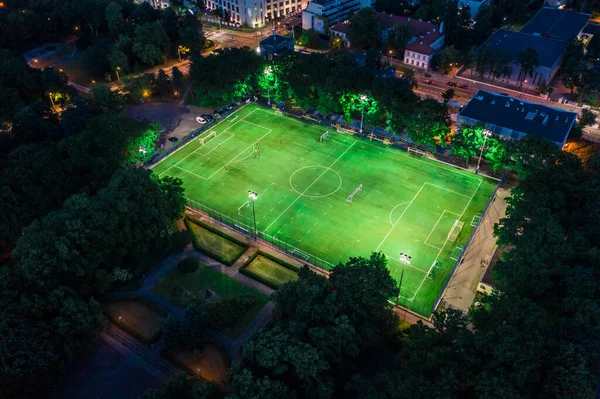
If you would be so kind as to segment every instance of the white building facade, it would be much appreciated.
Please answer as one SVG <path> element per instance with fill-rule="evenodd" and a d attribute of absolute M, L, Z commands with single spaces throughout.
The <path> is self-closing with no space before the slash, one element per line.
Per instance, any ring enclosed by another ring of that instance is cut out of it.
<path fill-rule="evenodd" d="M 149 3 L 153 8 L 158 9 L 165 9 L 169 7 L 170 7 L 170 0 L 135 0 L 135 2 L 139 4 L 144 3 Z"/>
<path fill-rule="evenodd" d="M 372 6 L 375 0 L 314 0 L 309 3 L 302 14 L 302 28 L 305 30 L 312 29 L 321 34 L 328 34 L 329 28 L 337 23 L 348 19 L 361 8 Z"/>
<path fill-rule="evenodd" d="M 207 0 L 206 5 L 208 9 L 218 9 L 227 10 L 230 16 L 230 22 L 249 26 L 255 28 L 259 28 L 278 18 L 299 12 L 307 6 L 309 0 Z"/>

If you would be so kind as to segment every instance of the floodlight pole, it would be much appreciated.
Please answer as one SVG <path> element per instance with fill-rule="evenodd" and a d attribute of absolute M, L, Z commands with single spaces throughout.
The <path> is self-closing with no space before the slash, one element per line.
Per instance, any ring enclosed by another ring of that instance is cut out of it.
<path fill-rule="evenodd" d="M 488 137 L 491 136 L 491 132 L 488 130 L 484 130 L 483 134 L 484 136 L 484 141 L 480 152 L 478 161 L 476 169 L 475 174 L 478 174 L 483 151 L 484 151 L 485 145 Z"/>
<path fill-rule="evenodd" d="M 362 109 L 361 116 L 361 123 L 359 132 L 362 133 L 363 131 L 364 112 L 364 105 L 360 108 Z M 363 104 L 367 101 L 367 97 L 365 95 L 361 95 L 360 98 L 360 99 Z"/>
<path fill-rule="evenodd" d="M 258 197 L 258 194 L 254 192 L 250 191 L 248 191 L 248 196 L 252 201 L 253 218 L 254 232 L 255 237 L 257 234 L 256 216 L 255 211 L 255 201 Z"/>
<path fill-rule="evenodd" d="M 403 278 L 405 269 L 405 266 L 403 262 L 402 266 L 402 270 L 400 279 L 398 287 L 398 293 L 396 301 L 396 306 L 398 306 L 400 295 Z"/>

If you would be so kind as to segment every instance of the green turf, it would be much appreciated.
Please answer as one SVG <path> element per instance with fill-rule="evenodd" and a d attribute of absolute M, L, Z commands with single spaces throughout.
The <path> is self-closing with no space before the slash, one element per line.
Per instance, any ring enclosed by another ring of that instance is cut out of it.
<path fill-rule="evenodd" d="M 231 241 L 197 224 L 190 221 L 188 225 L 195 237 L 200 250 L 206 251 L 209 255 L 213 254 L 227 265 L 231 265 L 245 252 L 246 248 Z"/>
<path fill-rule="evenodd" d="M 248 200 L 247 190 L 257 191 L 256 210 L 257 229 L 264 235 L 274 236 L 285 249 L 300 248 L 299 254 L 313 254 L 307 259 L 326 267 L 347 261 L 349 256 L 367 256 L 373 251 L 382 251 L 388 256 L 391 273 L 398 281 L 403 274 L 400 303 L 424 314 L 429 313 L 454 263 L 450 256 L 457 243 L 465 243 L 473 228 L 470 223 L 474 215 L 482 212 L 496 185 L 495 181 L 457 168 L 345 134 L 337 134 L 333 128 L 312 124 L 251 104 L 236 112 L 237 118 L 228 118 L 212 128 L 218 136 L 202 145 L 197 138 L 152 168 L 159 175 L 166 174 L 183 179 L 187 197 L 236 220 L 238 226 L 251 230 L 253 222 L 252 207 Z M 449 242 L 445 239 L 457 218 L 466 223 L 456 242 Z M 442 267 L 433 279 L 427 278 L 428 270 L 437 259 Z M 411 264 L 404 267 L 398 260 L 401 252 L 412 255 Z M 332 135 L 328 141 L 320 143 L 319 138 L 327 129 Z M 346 199 L 361 183 L 362 188 L 349 203 Z"/>
<path fill-rule="evenodd" d="M 256 275 L 276 286 L 281 285 L 291 280 L 296 280 L 298 276 L 296 272 L 281 265 L 276 262 L 261 255 L 258 255 L 245 269 L 249 274 Z"/>
<path fill-rule="evenodd" d="M 214 291 L 218 297 L 228 297 L 240 294 L 249 294 L 254 295 L 257 301 L 255 307 L 244 315 L 238 324 L 225 332 L 229 336 L 235 339 L 241 334 L 256 317 L 259 312 L 268 303 L 268 297 L 250 288 L 243 285 L 229 276 L 225 274 L 218 272 L 205 265 L 201 265 L 196 272 L 188 273 L 182 273 L 176 268 L 171 271 L 156 284 L 152 289 L 153 292 L 168 301 L 177 304 L 177 300 L 172 295 L 173 288 L 179 287 L 189 291 L 198 297 L 202 297 L 207 289 Z"/>

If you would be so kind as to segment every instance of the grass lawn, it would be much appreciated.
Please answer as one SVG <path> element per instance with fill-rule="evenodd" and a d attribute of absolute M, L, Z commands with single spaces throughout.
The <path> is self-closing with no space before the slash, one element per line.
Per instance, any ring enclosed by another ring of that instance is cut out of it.
<path fill-rule="evenodd" d="M 190 230 L 193 234 L 195 238 L 195 243 L 198 249 L 216 258 L 227 265 L 231 265 L 245 252 L 246 248 L 224 237 L 213 232 L 198 224 L 188 220 L 187 225 Z"/>
<path fill-rule="evenodd" d="M 156 341 L 162 331 L 162 324 L 166 318 L 167 313 L 155 306 L 140 299 L 135 298 L 133 299 L 107 302 L 102 305 L 106 316 L 118 325 L 122 327 L 133 335 L 148 343 Z"/>
<path fill-rule="evenodd" d="M 165 356 L 188 371 L 191 375 L 198 375 L 205 380 L 217 383 L 222 384 L 226 377 L 230 364 L 230 360 L 222 350 L 212 343 L 207 343 L 201 350 L 193 351 L 175 351 L 164 352 Z"/>
<path fill-rule="evenodd" d="M 180 307 L 177 298 L 172 291 L 177 287 L 187 290 L 190 293 L 198 297 L 203 297 L 206 289 L 210 289 L 216 293 L 219 297 L 229 297 L 241 294 L 252 294 L 257 300 L 255 307 L 244 315 L 238 324 L 225 332 L 230 337 L 234 339 L 240 335 L 255 318 L 260 311 L 268 302 L 268 297 L 254 290 L 243 285 L 229 276 L 214 270 L 209 267 L 201 264 L 197 271 L 190 273 L 182 273 L 176 268 L 160 280 L 152 289 L 152 291 L 166 300 Z"/>
<path fill-rule="evenodd" d="M 255 275 L 259 277 L 259 280 L 264 279 L 272 285 L 277 286 L 281 285 L 291 280 L 296 280 L 298 277 L 297 272 L 287 268 L 272 260 L 259 254 L 255 259 L 244 268 L 246 273 L 252 276 Z"/>
<path fill-rule="evenodd" d="M 260 237 L 274 243 L 306 260 L 327 268 L 347 260 L 351 256 L 368 256 L 373 251 L 380 251 L 388 255 L 391 276 L 402 282 L 400 303 L 428 316 L 454 265 L 457 252 L 467 240 L 496 186 L 496 181 L 426 158 L 346 134 L 336 132 L 335 128 L 312 124 L 250 103 L 223 120 L 200 138 L 193 140 L 153 167 L 154 173 L 182 178 L 190 204 L 247 231 L 253 230 L 253 210 L 248 198 L 248 189 L 259 194 L 255 204 L 256 222 Z M 400 261 L 400 252 L 411 256 L 406 264 Z M 455 226 L 458 221 L 465 223 L 459 231 Z M 450 239 L 450 231 L 460 232 Z"/>

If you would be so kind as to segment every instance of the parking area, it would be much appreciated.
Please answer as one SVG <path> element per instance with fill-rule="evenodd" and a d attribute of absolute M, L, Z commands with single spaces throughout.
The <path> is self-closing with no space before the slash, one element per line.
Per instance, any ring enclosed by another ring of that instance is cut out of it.
<path fill-rule="evenodd" d="M 161 146 L 167 149 L 173 146 L 178 141 L 201 126 L 195 119 L 199 116 L 205 114 L 213 115 L 214 107 L 200 107 L 170 103 L 151 103 L 139 105 L 130 106 L 125 109 L 124 114 L 127 117 L 141 120 L 145 119 L 158 122 L 163 129 L 160 139 Z"/>

